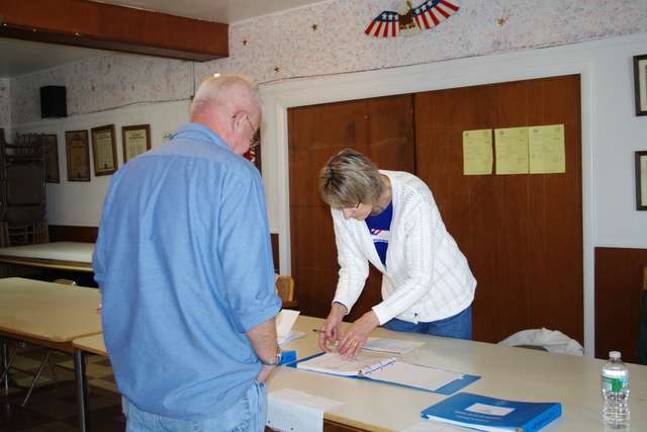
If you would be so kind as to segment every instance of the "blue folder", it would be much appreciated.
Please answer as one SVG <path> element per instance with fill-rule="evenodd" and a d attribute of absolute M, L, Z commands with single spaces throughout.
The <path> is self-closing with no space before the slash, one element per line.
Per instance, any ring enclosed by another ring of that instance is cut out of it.
<path fill-rule="evenodd" d="M 534 432 L 539 430 L 557 418 L 561 416 L 561 404 L 557 402 L 528 402 L 499 399 L 470 393 L 462 392 L 449 397 L 427 408 L 421 412 L 422 417 L 455 425 L 489 431 L 513 431 Z"/>
<path fill-rule="evenodd" d="M 334 375 L 335 376 L 346 378 L 358 379 L 389 384 L 440 394 L 449 395 L 458 391 L 477 380 L 480 379 L 480 376 L 472 375 L 465 375 L 460 378 L 453 381 L 439 388 L 433 390 L 416 387 L 394 382 L 381 380 L 364 376 L 352 375 L 354 376 Z M 297 360 L 286 365 L 286 366 L 296 368 L 298 363 L 323 355 L 324 353 L 322 352 Z"/>

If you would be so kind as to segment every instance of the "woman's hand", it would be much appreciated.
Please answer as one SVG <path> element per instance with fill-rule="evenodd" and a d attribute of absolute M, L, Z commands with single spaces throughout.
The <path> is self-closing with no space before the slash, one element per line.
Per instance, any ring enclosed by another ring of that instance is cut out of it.
<path fill-rule="evenodd" d="M 325 323 L 319 334 L 319 339 L 318 341 L 320 349 L 327 352 L 332 352 L 336 350 L 330 347 L 332 347 L 336 345 L 339 339 L 339 326 L 347 312 L 347 310 L 345 306 L 339 303 L 333 303 L 331 310 Z"/>
<path fill-rule="evenodd" d="M 379 326 L 379 320 L 373 311 L 369 311 L 356 321 L 353 324 L 347 333 L 342 338 L 338 346 L 337 352 L 344 358 L 348 359 L 356 356 L 362 348 L 363 345 L 367 342 L 368 336 L 375 328 Z"/>

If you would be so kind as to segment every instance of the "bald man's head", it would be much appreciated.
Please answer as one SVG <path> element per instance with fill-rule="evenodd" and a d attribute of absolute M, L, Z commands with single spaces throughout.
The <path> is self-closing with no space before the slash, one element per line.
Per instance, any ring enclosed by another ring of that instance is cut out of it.
<path fill-rule="evenodd" d="M 251 136 L 246 135 L 253 135 L 260 125 L 261 119 L 261 108 L 260 101 L 255 87 L 248 79 L 237 75 L 221 75 L 204 80 L 197 91 L 191 106 L 191 122 L 203 124 L 216 132 L 229 146 L 235 153 L 244 154 L 249 148 Z"/>

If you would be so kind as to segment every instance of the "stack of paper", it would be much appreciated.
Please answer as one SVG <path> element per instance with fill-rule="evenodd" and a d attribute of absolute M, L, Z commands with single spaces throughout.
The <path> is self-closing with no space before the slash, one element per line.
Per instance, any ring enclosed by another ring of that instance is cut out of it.
<path fill-rule="evenodd" d="M 298 317 L 300 312 L 294 310 L 282 309 L 276 319 L 276 324 L 278 343 L 281 344 L 287 343 L 305 336 L 305 332 L 298 332 L 291 330 Z"/>

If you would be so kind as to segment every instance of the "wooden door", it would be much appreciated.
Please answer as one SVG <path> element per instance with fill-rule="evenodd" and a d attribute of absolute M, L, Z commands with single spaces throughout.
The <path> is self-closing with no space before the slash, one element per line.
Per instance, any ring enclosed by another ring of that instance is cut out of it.
<path fill-rule="evenodd" d="M 288 110 L 288 125 L 291 243 L 292 276 L 295 280 L 295 295 L 302 313 L 325 318 L 329 310 L 336 286 L 338 267 L 334 235 L 329 207 L 321 200 L 318 190 L 318 179 L 319 171 L 330 157 L 345 148 L 353 148 L 364 153 L 381 168 L 412 171 L 414 162 L 412 95 L 398 96 L 294 108 Z M 371 274 L 360 299 L 353 309 L 349 319 L 353 320 L 381 301 L 381 274 L 371 267 Z"/>
<path fill-rule="evenodd" d="M 415 95 L 416 155 L 416 173 L 431 187 L 446 225 L 465 255 L 478 282 L 473 312 L 475 340 L 496 342 L 519 330 L 544 327 L 558 330 L 582 342 L 583 336 L 583 302 L 580 107 L 580 76 L 566 76 L 420 93 Z M 566 174 L 464 176 L 462 158 L 462 131 L 472 129 L 499 128 L 551 124 L 565 124 Z"/>

